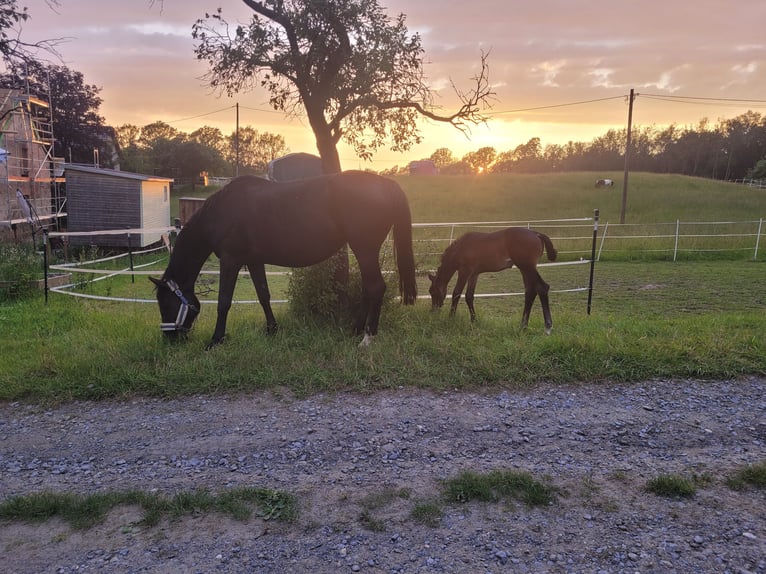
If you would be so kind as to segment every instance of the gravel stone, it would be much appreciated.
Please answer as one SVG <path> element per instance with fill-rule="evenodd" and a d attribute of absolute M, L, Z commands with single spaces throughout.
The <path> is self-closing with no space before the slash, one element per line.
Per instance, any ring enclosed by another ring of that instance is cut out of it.
<path fill-rule="evenodd" d="M 343 393 L 299 399 L 264 392 L 245 395 L 70 403 L 53 408 L 19 402 L 0 404 L 0 495 L 1 499 L 43 491 L 93 493 L 134 489 L 171 494 L 203 488 L 216 492 L 244 486 L 267 487 L 295 494 L 300 514 L 292 525 L 253 517 L 243 522 L 211 512 L 149 526 L 138 525 L 142 515 L 138 508 L 115 508 L 103 522 L 87 530 L 75 530 L 56 518 L 41 523 L 0 521 L 0 551 L 4 571 L 20 574 L 45 572 L 188 573 L 228 572 L 498 573 L 766 573 L 766 492 L 730 490 L 724 480 L 742 466 L 766 461 L 766 378 L 751 377 L 731 381 L 659 380 L 628 384 L 598 383 L 563 386 L 543 384 L 524 390 L 488 390 L 484 392 L 429 392 L 407 388 L 364 395 Z M 439 497 L 441 482 L 464 471 L 486 472 L 496 469 L 522 470 L 549 479 L 562 490 L 557 502 L 543 509 L 513 502 L 446 504 Z M 657 497 L 644 489 L 647 480 L 668 472 L 705 478 L 692 498 L 680 500 Z M 412 519 L 413 508 L 424 501 L 440 504 L 443 514 L 435 527 Z M 380 496 L 387 492 L 403 492 L 404 496 Z"/>

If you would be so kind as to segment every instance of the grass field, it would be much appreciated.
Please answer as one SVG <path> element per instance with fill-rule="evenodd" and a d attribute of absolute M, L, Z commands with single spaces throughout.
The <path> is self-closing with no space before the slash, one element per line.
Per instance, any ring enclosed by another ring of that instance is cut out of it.
<path fill-rule="evenodd" d="M 275 308 L 281 328 L 275 337 L 266 337 L 259 305 L 240 305 L 231 310 L 227 343 L 207 353 L 203 349 L 213 331 L 214 305 L 207 305 L 186 343 L 169 345 L 161 338 L 156 305 L 77 299 L 53 293 L 47 306 L 41 295 L 0 304 L 3 358 L 0 364 L 0 400 L 60 401 L 141 395 L 174 396 L 195 393 L 244 392 L 262 388 L 299 395 L 347 389 L 364 392 L 407 385 L 435 388 L 522 387 L 540 382 L 623 381 L 677 377 L 717 378 L 766 373 L 766 299 L 764 262 L 737 256 L 734 260 L 652 261 L 613 258 L 596 264 L 591 315 L 586 314 L 587 291 L 560 292 L 587 286 L 588 265 L 540 268 L 552 288 L 553 336 L 544 337 L 539 304 L 534 309 L 528 332 L 520 332 L 521 297 L 479 298 L 476 303 L 479 320 L 472 324 L 462 303 L 455 317 L 432 312 L 427 299 L 405 309 L 392 300 L 384 307 L 380 335 L 370 348 L 359 349 L 347 323 L 324 324 L 290 314 L 285 304 Z M 598 207 L 605 222 L 619 217 L 621 174 L 598 174 L 619 180 L 616 189 L 593 189 L 596 174 L 578 174 L 468 178 L 399 178 L 409 197 L 415 222 L 524 220 L 587 217 Z M 761 191 L 725 183 L 674 176 L 633 174 L 628 202 L 628 220 L 638 222 L 758 219 L 766 213 L 766 195 Z M 122 277 L 87 288 L 112 295 L 152 299 L 152 288 L 143 276 L 133 283 Z M 481 276 L 477 293 L 519 292 L 522 283 L 516 270 Z M 278 277 L 271 282 L 275 299 L 286 289 L 286 279 Z M 235 294 L 238 299 L 253 298 L 252 289 L 243 282 Z M 427 294 L 425 274 L 420 267 L 419 294 Z"/>

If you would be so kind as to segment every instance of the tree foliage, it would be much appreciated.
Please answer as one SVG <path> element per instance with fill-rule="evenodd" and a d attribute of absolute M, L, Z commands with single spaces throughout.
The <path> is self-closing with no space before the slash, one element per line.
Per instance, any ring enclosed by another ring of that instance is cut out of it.
<path fill-rule="evenodd" d="M 422 116 L 438 122 L 447 122 L 464 129 L 467 123 L 482 121 L 481 108 L 492 95 L 487 78 L 486 56 L 482 54 L 480 74 L 474 78 L 475 87 L 467 92 L 458 92 L 462 106 L 453 114 L 441 115 L 434 112 L 432 91 L 426 83 L 422 60 L 424 52 L 419 34 L 409 35 L 403 14 L 391 20 L 376 0 L 339 0 L 335 2 L 295 0 L 243 0 L 255 12 L 249 24 L 230 27 L 220 10 L 197 21 L 193 29 L 197 59 L 207 62 L 210 68 L 206 78 L 210 86 L 230 95 L 259 86 L 269 91 L 271 107 L 287 114 L 305 114 L 312 129 L 325 172 L 332 173 L 341 169 L 337 145 L 342 138 L 354 148 L 359 157 L 369 159 L 386 142 L 393 151 L 404 151 L 420 141 L 418 118 Z"/>
<path fill-rule="evenodd" d="M 49 55 L 58 56 L 56 47 L 63 39 L 49 39 L 30 42 L 22 39 L 22 25 L 31 17 L 26 6 L 19 7 L 16 0 L 0 0 L 0 56 L 10 74 L 18 74 L 26 63 L 38 60 L 41 52 Z M 58 0 L 45 0 L 49 7 L 54 8 L 58 5 Z"/>
<path fill-rule="evenodd" d="M 115 129 L 115 136 L 119 145 L 121 166 L 124 170 L 176 178 L 180 181 L 196 180 L 201 172 L 222 176 L 231 176 L 235 174 L 235 161 L 239 161 L 242 173 L 265 174 L 268 162 L 288 152 L 283 136 L 266 132 L 259 132 L 250 126 L 240 127 L 238 145 L 236 131 L 226 137 L 219 128 L 204 125 L 187 134 L 162 121 L 156 121 L 142 127 L 126 124 Z"/>

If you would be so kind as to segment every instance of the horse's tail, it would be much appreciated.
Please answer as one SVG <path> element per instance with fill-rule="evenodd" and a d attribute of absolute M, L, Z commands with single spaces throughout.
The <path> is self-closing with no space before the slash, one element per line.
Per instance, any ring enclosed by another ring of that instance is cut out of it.
<path fill-rule="evenodd" d="M 392 183 L 397 189 L 397 197 L 395 209 L 395 218 L 393 227 L 394 253 L 399 275 L 399 288 L 403 304 L 408 305 L 414 304 L 417 297 L 417 292 L 415 266 L 412 242 L 412 230 L 411 213 L 406 196 L 397 183 Z"/>
<path fill-rule="evenodd" d="M 557 255 L 557 251 L 554 246 L 550 238 L 546 235 L 540 232 L 536 232 L 538 236 L 542 241 L 544 246 L 547 253 L 548 258 L 551 262 L 556 261 Z"/>

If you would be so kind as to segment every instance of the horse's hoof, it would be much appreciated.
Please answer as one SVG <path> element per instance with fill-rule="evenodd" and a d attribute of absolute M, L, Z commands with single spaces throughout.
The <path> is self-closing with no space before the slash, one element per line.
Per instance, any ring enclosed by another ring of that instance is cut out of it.
<path fill-rule="evenodd" d="M 208 351 L 219 345 L 223 343 L 225 339 L 225 336 L 218 339 L 216 338 L 213 339 L 206 345 L 205 350 Z"/>
<path fill-rule="evenodd" d="M 359 345 L 360 348 L 368 347 L 372 342 L 374 338 L 374 336 L 369 334 L 370 333 L 365 333 L 365 335 Z"/>
<path fill-rule="evenodd" d="M 266 334 L 267 336 L 271 336 L 275 335 L 278 331 L 278 326 L 276 323 L 272 325 L 267 325 L 266 330 Z"/>
<path fill-rule="evenodd" d="M 552 329 L 551 327 L 547 327 L 546 329 L 545 327 L 545 335 L 551 335 Z"/>

